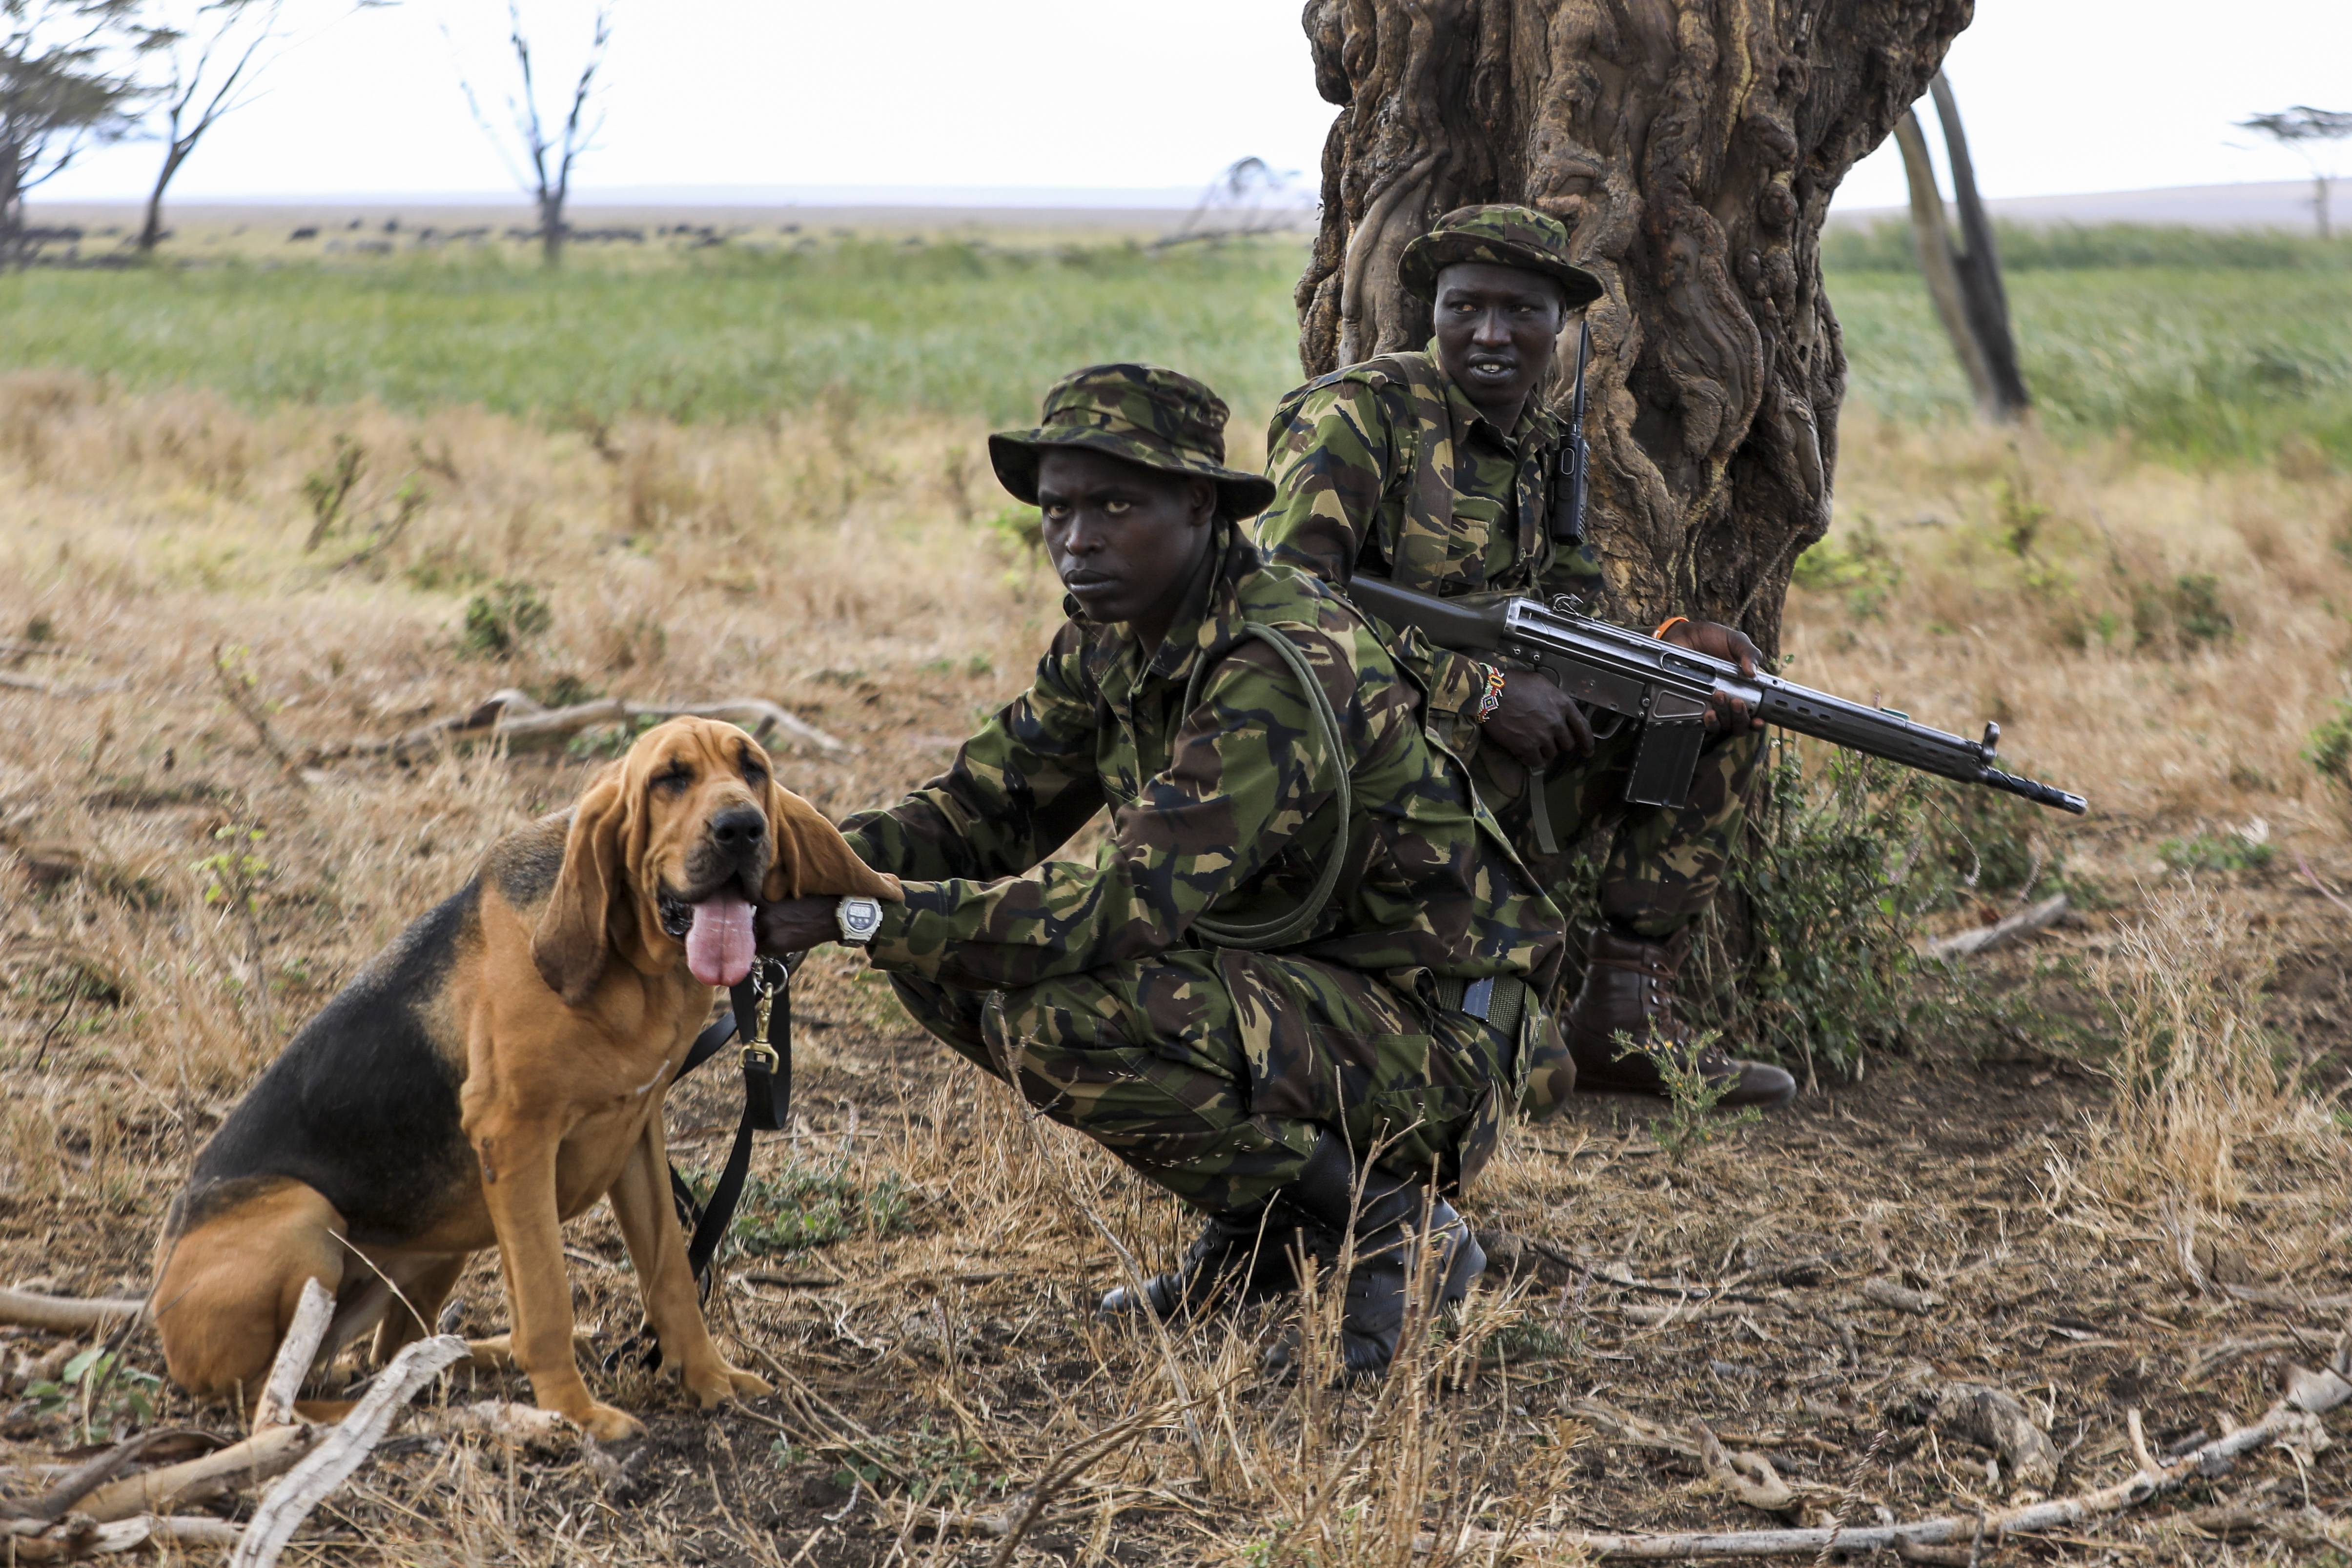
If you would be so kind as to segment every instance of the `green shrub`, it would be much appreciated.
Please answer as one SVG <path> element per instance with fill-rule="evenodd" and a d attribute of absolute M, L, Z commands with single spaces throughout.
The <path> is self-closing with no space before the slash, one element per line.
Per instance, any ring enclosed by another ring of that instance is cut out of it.
<path fill-rule="evenodd" d="M 1900 566 L 1872 518 L 1863 517 L 1843 542 L 1826 537 L 1800 554 L 1792 571 L 1792 582 L 1809 591 L 1843 593 L 1848 612 L 1858 619 L 1874 619 L 1883 614 L 1885 603 L 1904 580 Z"/>
<path fill-rule="evenodd" d="M 2312 732 L 2304 757 L 2324 777 L 2340 785 L 2352 786 L 2352 703 L 2338 698 L 2334 714 Z"/>
<path fill-rule="evenodd" d="M 856 1234 L 887 1235 L 905 1222 L 909 1205 L 904 1180 L 893 1172 L 872 1180 L 860 1180 L 844 1159 L 820 1166 L 793 1163 L 775 1175 L 754 1175 L 746 1183 L 730 1237 L 737 1250 L 752 1256 L 792 1252 L 826 1246 Z M 698 1196 L 709 1191 L 709 1177 L 698 1172 L 693 1184 Z"/>
<path fill-rule="evenodd" d="M 2177 872 L 2225 873 L 2261 869 L 2270 865 L 2276 854 L 2275 846 L 2263 840 L 2255 840 L 2235 832 L 2217 835 L 2200 835 L 2186 839 L 2167 839 L 2158 844 L 2158 856 L 2168 867 Z"/>
<path fill-rule="evenodd" d="M 1700 921 L 1686 1000 L 1694 1025 L 1717 1030 L 1736 1050 L 1778 1060 L 1822 1077 L 1858 1077 L 1870 1053 L 1901 1048 L 1916 1030 L 1960 1021 L 1958 1002 L 1923 988 L 1915 942 L 1923 917 L 1987 893 L 2021 898 L 2063 882 L 2063 858 L 2024 802 L 1840 750 L 1823 749 L 1811 766 L 1797 746 L 1776 742 L 1776 754 L 1763 769 L 1744 841 L 1726 874 L 1727 893 Z"/>
<path fill-rule="evenodd" d="M 502 660 L 510 658 L 527 643 L 545 633 L 552 625 L 552 612 L 538 588 L 525 580 L 501 580 L 468 601 L 458 643 L 458 652 L 468 656 Z"/>

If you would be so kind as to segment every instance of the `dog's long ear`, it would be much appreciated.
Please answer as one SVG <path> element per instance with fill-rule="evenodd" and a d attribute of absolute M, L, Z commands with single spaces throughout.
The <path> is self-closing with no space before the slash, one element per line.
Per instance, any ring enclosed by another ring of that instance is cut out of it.
<path fill-rule="evenodd" d="M 772 903 L 793 897 L 824 894 L 860 894 L 896 903 L 903 899 L 898 878 L 874 871 L 859 859 L 836 828 L 808 801 L 771 779 L 768 789 L 768 813 L 775 856 L 762 886 L 762 901 Z"/>
<path fill-rule="evenodd" d="M 592 783 L 577 805 L 567 834 L 562 866 L 532 938 L 532 956 L 541 978 L 569 1004 L 581 1005 L 590 996 L 610 956 L 612 907 L 624 884 L 623 855 L 628 801 L 624 763 L 610 764 Z"/>

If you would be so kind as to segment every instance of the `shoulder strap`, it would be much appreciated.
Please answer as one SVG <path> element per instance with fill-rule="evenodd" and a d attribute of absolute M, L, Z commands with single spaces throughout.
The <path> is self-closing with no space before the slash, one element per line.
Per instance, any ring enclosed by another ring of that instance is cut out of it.
<path fill-rule="evenodd" d="M 1425 354 L 1392 356 L 1414 396 L 1416 419 L 1412 423 L 1410 462 L 1400 464 L 1400 468 L 1410 467 L 1413 478 L 1404 493 L 1405 519 L 1438 538 L 1451 533 L 1454 516 L 1454 485 L 1450 441 L 1422 440 L 1423 426 L 1444 415 L 1446 391 L 1442 371 L 1433 358 Z"/>
<path fill-rule="evenodd" d="M 1443 372 L 1430 355 L 1423 352 L 1393 352 L 1339 368 L 1293 390 L 1280 401 L 1268 430 L 1268 451 L 1275 450 L 1307 397 L 1316 392 L 1344 383 L 1358 382 L 1378 388 L 1402 385 L 1412 392 L 1412 414 L 1394 431 L 1394 467 L 1386 478 L 1382 492 L 1398 496 L 1404 508 L 1403 521 L 1427 536 L 1441 538 L 1451 532 L 1454 512 L 1454 478 L 1449 443 L 1423 440 L 1423 427 L 1445 406 L 1445 386 Z"/>
<path fill-rule="evenodd" d="M 1335 800 L 1338 814 L 1334 836 L 1315 884 L 1296 910 L 1274 919 L 1253 923 L 1220 921 L 1204 915 L 1194 919 L 1192 928 L 1217 946 L 1255 950 L 1276 947 L 1303 935 L 1322 915 L 1337 888 L 1346 861 L 1352 812 L 1351 779 L 1339 723 L 1332 703 L 1298 645 L 1275 627 L 1244 621 L 1240 629 L 1243 635 L 1255 637 L 1271 646 L 1302 686 L 1318 730 L 1331 755 L 1336 773 Z M 1197 706 L 1199 689 L 1213 661 L 1203 653 L 1188 685 L 1182 710 L 1188 716 Z"/>

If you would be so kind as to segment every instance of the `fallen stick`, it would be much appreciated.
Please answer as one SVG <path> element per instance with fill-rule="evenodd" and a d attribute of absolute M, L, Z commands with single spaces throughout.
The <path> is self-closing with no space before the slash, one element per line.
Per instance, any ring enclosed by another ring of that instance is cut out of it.
<path fill-rule="evenodd" d="M 141 1434 L 79 1465 L 59 1468 L 50 1490 L 30 1502 L 1 1504 L 11 1517 L 41 1521 L 54 1521 L 64 1518 L 80 1500 L 155 1449 L 197 1444 L 202 1451 L 214 1451 L 226 1445 L 226 1439 L 192 1429 L 164 1429 Z"/>
<path fill-rule="evenodd" d="M 103 1334 L 144 1313 L 147 1304 L 143 1299 L 119 1298 L 75 1299 L 53 1297 L 17 1290 L 0 1289 L 0 1322 L 56 1332 Z"/>
<path fill-rule="evenodd" d="M 307 1280 L 293 1318 L 251 1416 L 251 1429 L 256 1433 L 295 1421 L 294 1408 L 302 1383 L 309 1373 L 331 1319 L 334 1299 L 316 1277 Z"/>
<path fill-rule="evenodd" d="M 100 1523 L 78 1514 L 54 1525 L 23 1521 L 0 1529 L 0 1552 L 17 1563 L 61 1562 L 88 1556 L 118 1554 L 165 1541 L 183 1545 L 227 1546 L 236 1542 L 242 1528 L 233 1522 L 206 1516 L 141 1516 L 128 1520 Z"/>
<path fill-rule="evenodd" d="M 61 697 L 76 697 L 124 689 L 130 683 L 119 678 L 88 684 L 75 685 L 0 671 L 0 688 L 24 691 L 38 695 Z"/>
<path fill-rule="evenodd" d="M 2324 897 L 2344 913 L 2352 915 L 2352 904 L 2327 887 L 2313 870 L 2306 856 L 2298 853 L 2297 865 L 2304 878 Z"/>
<path fill-rule="evenodd" d="M 2239 1456 L 2285 1439 L 2324 1437 L 2316 1416 L 2352 1398 L 2352 1384 L 2336 1372 L 2296 1370 L 2286 1395 L 2260 1419 L 2167 1462 L 2144 1465 L 2121 1482 L 2090 1492 L 1976 1515 L 1950 1516 L 1885 1525 L 1657 1534 L 1538 1531 L 1513 1531 L 1465 1528 L 1455 1548 L 1530 1545 L 1573 1548 L 1607 1561 L 1664 1561 L 1717 1557 L 1818 1556 L 1833 1551 L 1850 1554 L 1911 1546 L 1933 1547 L 2001 1536 L 2051 1531 L 2131 1508 L 2178 1488 L 2195 1476 L 2221 1474 Z M 1415 1545 L 1423 1553 L 1437 1550 L 1435 1535 L 1423 1535 Z"/>
<path fill-rule="evenodd" d="M 92 1492 L 79 1505 L 77 1511 L 102 1523 L 142 1513 L 162 1512 L 176 1505 L 201 1501 L 228 1490 L 280 1475 L 301 1459 L 318 1443 L 320 1429 L 302 1423 L 273 1428 L 201 1458 L 116 1480 Z"/>
<path fill-rule="evenodd" d="M 262 1500 L 230 1560 L 230 1568 L 272 1568 L 297 1530 L 311 1512 L 362 1464 L 407 1403 L 450 1365 L 468 1356 L 467 1342 L 454 1335 L 438 1335 L 405 1346 L 374 1381 L 353 1410 Z"/>
<path fill-rule="evenodd" d="M 609 697 L 556 709 L 545 709 L 517 690 L 497 692 L 464 715 L 419 726 L 388 740 L 360 743 L 312 753 L 313 762 L 354 756 L 383 756 L 404 761 L 447 746 L 493 740 L 503 741 L 511 751 L 525 752 L 552 747 L 586 730 L 650 719 L 697 716 L 737 723 L 766 745 L 779 734 L 828 755 L 846 755 L 856 748 L 766 699 L 744 698 L 700 704 L 647 704 Z"/>
<path fill-rule="evenodd" d="M 1932 1315 L 1943 1303 L 1942 1298 L 1933 1292 L 1912 1290 L 1891 1279 L 1881 1276 L 1869 1279 L 1861 1286 L 1861 1294 L 1873 1304 L 1920 1316 Z"/>
<path fill-rule="evenodd" d="M 1931 939 L 1921 949 L 1927 957 L 1958 958 L 1971 956 L 2004 946 L 2049 928 L 2065 915 L 2069 907 L 2069 897 L 2062 893 L 2037 903 L 1989 925 Z"/>
<path fill-rule="evenodd" d="M 91 1492 L 78 1511 L 103 1522 L 138 1513 L 160 1513 L 173 1502 L 200 1500 L 239 1485 L 268 1479 L 298 1463 L 318 1439 L 318 1429 L 295 1418 L 291 1409 L 301 1383 L 313 1364 L 331 1318 L 332 1298 L 316 1278 L 307 1281 L 292 1322 L 278 1350 L 255 1413 L 255 1435 L 207 1456 L 112 1482 Z"/>

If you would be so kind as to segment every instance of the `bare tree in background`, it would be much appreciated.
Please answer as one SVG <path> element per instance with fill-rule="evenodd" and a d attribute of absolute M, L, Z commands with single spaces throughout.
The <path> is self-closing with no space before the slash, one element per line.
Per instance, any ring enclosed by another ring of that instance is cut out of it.
<path fill-rule="evenodd" d="M 1973 10 L 1969 0 L 1312 0 L 1304 13 L 1318 90 L 1340 109 L 1325 147 L 1322 229 L 1297 292 L 1303 366 L 1309 373 L 1426 340 L 1429 312 L 1405 297 L 1395 275 L 1401 249 L 1449 208 L 1475 202 L 1519 201 L 1562 218 L 1607 293 L 1589 308 L 1593 340 L 1590 427 L 1594 534 L 1614 608 L 1628 617 L 1685 613 L 1738 623 L 1769 652 L 1777 646 L 1782 600 L 1796 555 L 1827 529 L 1845 370 L 1840 330 L 1821 281 L 1820 233 L 1834 188 L 1918 98 Z"/>
<path fill-rule="evenodd" d="M 135 129 L 137 108 L 147 91 L 135 79 L 135 57 L 153 43 L 152 34 L 139 23 L 138 0 L 0 0 L 0 260 L 16 262 L 24 252 L 26 193 L 67 168 L 88 149 L 120 140 Z"/>
<path fill-rule="evenodd" d="M 485 114 L 472 83 L 461 76 L 460 85 L 474 116 L 506 161 L 516 182 L 531 193 L 539 212 L 543 262 L 550 267 L 560 266 L 565 232 L 565 212 L 575 160 L 591 147 L 604 122 L 601 111 L 592 121 L 586 119 L 596 76 L 604 61 L 612 33 L 612 6 L 597 5 L 591 44 L 572 93 L 569 110 L 554 131 L 539 107 L 533 57 L 516 0 L 508 0 L 509 41 L 517 64 L 519 86 L 506 99 L 513 136 L 520 144 L 528 162 L 518 162 L 509 143 Z"/>
<path fill-rule="evenodd" d="M 2322 145 L 2352 136 L 2352 111 L 2322 110 L 2302 104 L 2284 110 L 2255 115 L 2236 123 L 2242 129 L 2258 131 L 2302 154 L 2312 172 L 2314 183 L 2314 209 L 2318 236 L 2324 240 L 2332 237 L 2330 198 L 2335 169 L 2322 159 Z"/>
<path fill-rule="evenodd" d="M 1234 161 L 1212 182 L 1182 225 L 1155 243 L 1160 248 L 1194 241 L 1209 241 L 1283 232 L 1297 225 L 1307 207 L 1296 187 L 1297 172 L 1277 171 L 1255 156 Z"/>
<path fill-rule="evenodd" d="M 165 154 L 148 200 L 137 245 L 141 255 L 152 255 L 163 234 L 163 204 L 170 183 L 208 131 L 223 116 L 249 100 L 250 88 L 265 48 L 276 39 L 284 0 L 202 0 L 184 26 L 156 26 L 155 38 L 169 65 L 160 95 L 164 122 Z"/>
<path fill-rule="evenodd" d="M 2021 376 L 1992 228 L 1979 192 L 1956 99 L 1940 70 L 1930 84 L 1946 146 L 1959 220 L 1961 244 L 1955 246 L 1925 135 L 1914 110 L 1906 112 L 1895 130 L 1906 173 L 1915 237 L 1928 291 L 1969 381 L 1980 415 L 1992 423 L 2014 423 L 2030 409 L 2031 400 Z"/>

